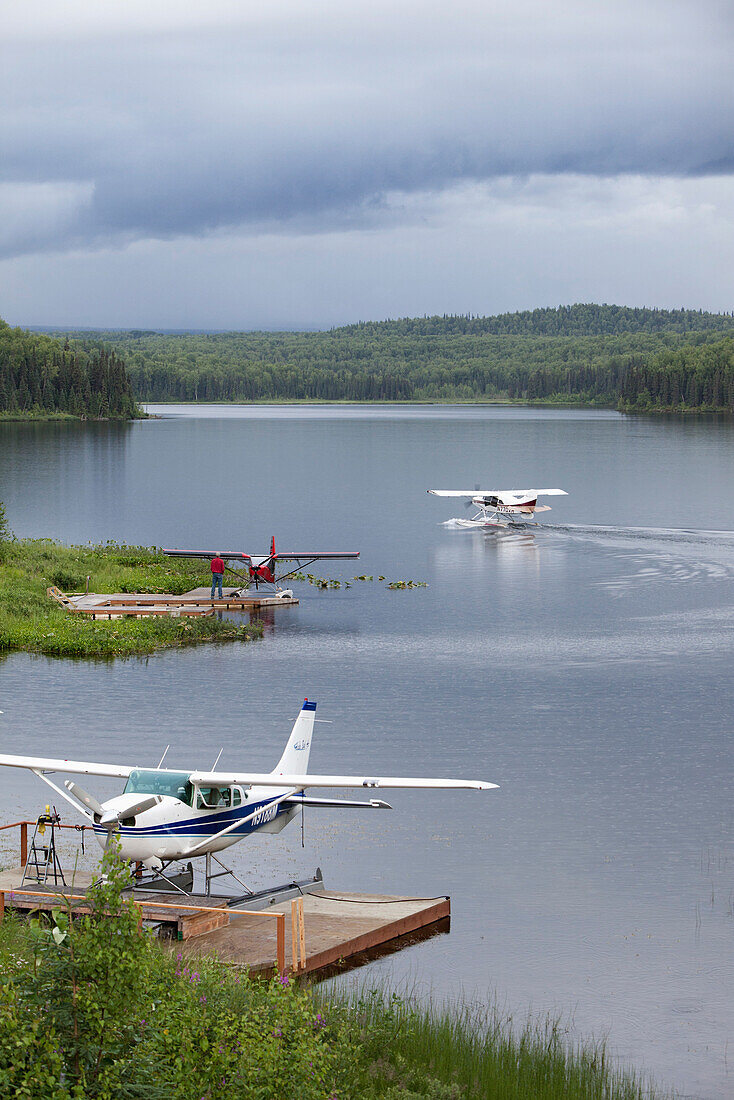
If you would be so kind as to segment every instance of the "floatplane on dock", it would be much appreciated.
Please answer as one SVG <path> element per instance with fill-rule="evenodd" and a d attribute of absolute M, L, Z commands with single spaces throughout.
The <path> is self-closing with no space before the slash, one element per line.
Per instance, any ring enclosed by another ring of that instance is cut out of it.
<path fill-rule="evenodd" d="M 557 488 L 541 489 L 481 490 L 477 488 L 473 490 L 447 490 L 427 489 L 428 493 L 439 497 L 458 498 L 466 498 L 466 507 L 474 506 L 477 510 L 472 518 L 458 518 L 453 521 L 459 526 L 471 528 L 503 528 L 517 526 L 527 526 L 537 513 L 549 511 L 551 506 L 537 504 L 538 497 L 568 495 L 566 491 Z"/>
<path fill-rule="evenodd" d="M 306 807 L 391 809 L 388 803 L 377 798 L 361 801 L 314 797 L 304 793 L 311 788 L 362 788 L 373 790 L 396 788 L 492 790 L 497 784 L 476 780 L 384 777 L 311 774 L 307 773 L 317 703 L 305 700 L 280 759 L 271 773 L 228 771 L 179 771 L 161 768 L 163 757 L 157 768 L 0 754 L 0 766 L 21 767 L 34 773 L 89 821 L 102 848 L 117 834 L 123 859 L 141 865 L 173 887 L 181 887 L 165 874 L 172 863 L 207 856 L 207 889 L 211 878 L 210 859 L 215 858 L 228 874 L 238 877 L 214 855 L 255 832 L 278 833 Z M 64 789 L 48 777 L 56 772 L 126 779 L 125 792 L 102 802 L 72 780 L 64 780 Z"/>
<path fill-rule="evenodd" d="M 351 560 L 359 558 L 359 551 L 346 552 L 326 551 L 312 552 L 276 551 L 274 535 L 271 539 L 270 553 L 265 555 L 254 555 L 241 551 L 187 550 L 168 548 L 162 548 L 163 554 L 173 557 L 211 559 L 219 556 L 225 564 L 226 571 L 231 573 L 242 582 L 242 591 L 246 591 L 253 582 L 257 590 L 261 584 L 268 585 L 275 596 L 292 596 L 292 591 L 280 589 L 281 582 L 294 575 L 319 560 Z M 246 572 L 239 572 L 230 565 L 232 561 L 242 563 Z M 282 562 L 296 562 L 294 567 L 280 571 L 279 567 Z"/>

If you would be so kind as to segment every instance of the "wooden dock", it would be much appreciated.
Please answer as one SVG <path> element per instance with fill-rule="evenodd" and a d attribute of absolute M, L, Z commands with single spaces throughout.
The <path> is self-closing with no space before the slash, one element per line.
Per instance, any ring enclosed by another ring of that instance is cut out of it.
<path fill-rule="evenodd" d="M 128 617 L 167 616 L 176 617 L 192 617 L 211 616 L 216 611 L 229 611 L 248 612 L 267 607 L 298 605 L 298 599 L 291 596 L 276 596 L 245 593 L 241 594 L 239 589 L 224 589 L 222 598 L 211 599 L 210 589 L 201 587 L 179 595 L 164 593 L 99 593 L 67 594 L 55 586 L 47 588 L 47 594 L 70 613 L 81 613 L 94 619 L 107 620 Z"/>
<path fill-rule="evenodd" d="M 296 902 L 287 901 L 272 906 L 260 914 L 240 918 L 232 915 L 228 924 L 185 941 L 180 947 L 185 956 L 215 955 L 223 962 L 248 966 L 252 973 L 272 971 L 272 915 L 282 913 L 286 919 L 286 971 L 305 974 L 348 969 L 449 929 L 450 901 L 448 897 L 420 899 L 399 896 L 323 891 L 316 893 L 308 892 L 300 900 L 303 937 L 293 911 L 299 908 Z"/>
<path fill-rule="evenodd" d="M 130 895 L 140 910 L 140 921 L 156 927 L 162 935 L 179 942 L 177 948 L 186 959 L 212 954 L 225 964 L 247 967 L 254 974 L 280 973 L 315 974 L 345 970 L 449 930 L 450 904 L 449 897 L 423 898 L 319 890 L 254 911 L 248 911 L 246 899 L 233 905 L 225 896 L 182 895 L 155 890 L 135 889 Z M 0 921 L 6 908 L 26 913 L 58 909 L 62 896 L 72 901 L 78 914 L 90 912 L 84 901 L 93 875 L 80 871 L 67 886 L 31 883 L 21 886 L 23 867 L 0 872 Z"/>

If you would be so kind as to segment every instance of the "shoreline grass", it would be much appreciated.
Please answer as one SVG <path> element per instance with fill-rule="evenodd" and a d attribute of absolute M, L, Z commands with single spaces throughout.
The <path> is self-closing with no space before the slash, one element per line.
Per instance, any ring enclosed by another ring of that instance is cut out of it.
<path fill-rule="evenodd" d="M 148 414 L 138 407 L 134 416 L 93 416 L 84 414 L 80 415 L 60 411 L 30 410 L 0 411 L 0 423 L 27 422 L 49 422 L 53 421 L 86 422 L 129 422 L 139 419 L 148 419 Z"/>
<path fill-rule="evenodd" d="M 630 1100 L 671 1100 L 671 1092 L 657 1088 L 644 1074 L 616 1063 L 603 1041 L 575 1039 L 558 1016 L 528 1017 L 518 1022 L 492 1005 L 423 1002 L 411 996 L 398 995 L 384 984 L 372 989 L 358 984 L 349 991 L 314 992 L 325 1013 L 338 1016 L 342 1028 L 359 1044 L 375 1089 L 366 1096 L 430 1097 L 436 1100 L 457 1100 L 461 1097 L 498 1100 Z"/>
<path fill-rule="evenodd" d="M 154 548 L 128 546 L 112 543 L 96 546 L 66 546 L 49 539 L 11 539 L 0 542 L 0 655 L 15 650 L 57 657 L 99 659 L 149 655 L 160 650 L 214 642 L 247 641 L 263 636 L 261 623 L 240 624 L 230 619 L 147 617 L 143 619 L 129 618 L 98 622 L 80 614 L 70 614 L 48 597 L 47 588 L 54 585 L 67 592 L 84 591 L 88 575 L 91 591 L 108 592 L 182 593 L 210 582 L 205 563 L 170 559 Z"/>
<path fill-rule="evenodd" d="M 202 1100 L 235 1091 L 244 1100 L 297 1095 L 305 1100 L 630 1100 L 673 1100 L 671 1095 L 634 1070 L 615 1064 L 604 1043 L 575 1041 L 553 1016 L 519 1023 L 489 1007 L 446 1004 L 439 1008 L 391 993 L 389 989 L 326 990 L 279 977 L 251 979 L 246 972 L 208 957 L 186 959 L 148 934 L 139 934 L 137 915 L 120 891 L 128 878 L 127 870 L 115 871 L 96 888 L 93 916 L 72 921 L 62 909 L 53 914 L 52 925 L 23 919 L 7 910 L 0 930 L 0 1082 L 32 1097 L 43 1072 L 46 1097 L 63 1100 L 82 1095 L 108 1100 L 115 1096 L 139 1097 Z"/>

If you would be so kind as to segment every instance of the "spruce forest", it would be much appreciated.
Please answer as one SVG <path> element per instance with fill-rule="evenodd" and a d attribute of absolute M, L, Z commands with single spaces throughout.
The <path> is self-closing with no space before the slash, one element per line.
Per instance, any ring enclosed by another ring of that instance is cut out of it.
<path fill-rule="evenodd" d="M 101 345 L 87 351 L 80 345 L 11 327 L 0 320 L 0 417 L 45 417 L 66 415 L 89 418 L 131 418 L 137 414 L 130 378 L 116 352 Z"/>
<path fill-rule="evenodd" d="M 172 334 L 148 331 L 73 334 L 89 348 L 102 339 L 124 358 L 139 401 L 263 402 L 268 401 L 523 401 L 604 406 L 639 412 L 684 411 L 734 412 L 734 316 L 684 310 L 671 311 L 599 305 L 576 305 L 489 317 L 450 316 L 363 323 L 320 332 L 245 332 Z"/>
<path fill-rule="evenodd" d="M 321 332 L 170 333 L 138 330 L 81 331 L 55 334 L 58 340 L 0 327 L 0 412 L 56 411 L 89 416 L 134 416 L 134 402 L 428 401 L 519 401 L 611 407 L 627 412 L 734 412 L 734 315 L 685 310 L 661 310 L 582 304 L 490 317 L 448 316 L 361 323 Z"/>

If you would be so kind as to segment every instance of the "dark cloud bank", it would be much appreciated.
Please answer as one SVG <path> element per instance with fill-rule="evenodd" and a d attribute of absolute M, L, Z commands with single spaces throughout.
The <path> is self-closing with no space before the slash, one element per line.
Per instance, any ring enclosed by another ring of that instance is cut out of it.
<path fill-rule="evenodd" d="M 211 18 L 191 22 L 169 7 L 170 23 L 151 27 L 142 16 L 85 29 L 84 5 L 70 6 L 63 34 L 19 18 L 6 40 L 0 78 L 0 198 L 12 211 L 1 246 L 5 256 L 144 239 L 206 234 L 235 226 L 316 232 L 351 226 L 371 227 L 399 217 L 389 195 L 441 191 L 458 184 L 509 175 L 552 174 L 683 176 L 729 174 L 734 166 L 734 82 L 732 76 L 732 20 L 723 4 L 661 3 L 370 4 L 278 4 L 257 18 L 240 14 L 240 6 L 214 5 Z"/>

